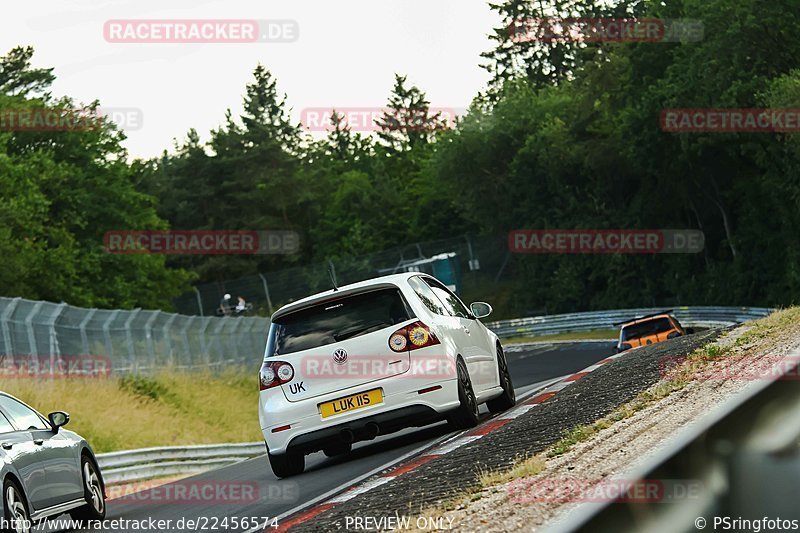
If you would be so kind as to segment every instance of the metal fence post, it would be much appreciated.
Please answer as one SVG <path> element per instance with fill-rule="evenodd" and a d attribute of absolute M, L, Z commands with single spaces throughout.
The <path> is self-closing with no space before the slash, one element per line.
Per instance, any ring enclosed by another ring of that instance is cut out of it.
<path fill-rule="evenodd" d="M 138 374 L 138 367 L 131 329 L 131 324 L 142 309 L 138 308 L 130 312 L 129 313 L 124 325 L 127 344 L 130 365 L 134 374 Z"/>
<path fill-rule="evenodd" d="M 203 318 L 203 324 L 199 332 L 199 337 L 201 348 L 203 355 L 203 359 L 210 363 L 210 350 L 209 352 L 206 336 L 206 331 L 211 322 L 212 318 L 213 317 Z"/>
<path fill-rule="evenodd" d="M 60 351 L 58 347 L 58 343 L 55 329 L 55 325 L 60 315 L 63 311 L 67 304 L 65 303 L 61 303 L 57 307 L 55 312 L 48 323 L 49 335 L 49 346 L 50 374 L 52 378 L 55 366 L 56 355 L 60 355 Z"/>
<path fill-rule="evenodd" d="M 237 336 L 237 332 L 243 320 L 240 318 L 236 319 L 236 323 L 234 325 L 232 329 L 229 333 L 234 340 L 235 345 L 241 350 L 241 345 L 240 340 Z M 238 352 L 236 355 L 237 359 L 239 358 Z"/>
<path fill-rule="evenodd" d="M 25 319 L 25 323 L 27 331 L 28 341 L 31 352 L 30 356 L 38 356 L 38 348 L 36 344 L 35 334 L 33 324 L 33 319 L 35 315 L 37 315 L 44 302 L 39 301 L 35 304 Z"/>
<path fill-rule="evenodd" d="M 272 303 L 267 282 L 266 277 L 262 274 L 258 273 L 259 277 L 261 278 L 270 314 L 274 313 Z"/>
<path fill-rule="evenodd" d="M 150 317 L 145 324 L 144 328 L 145 330 L 146 342 L 150 358 L 151 371 L 155 371 L 156 362 L 155 347 L 152 334 L 152 326 L 159 315 L 161 311 L 152 311 Z"/>
<path fill-rule="evenodd" d="M 220 357 L 219 361 L 221 365 L 224 360 L 225 354 L 224 349 L 224 345 L 219 342 L 219 339 L 221 331 L 230 319 L 226 317 L 217 319 L 219 320 L 217 327 L 215 327 L 213 332 L 214 337 L 211 342 L 217 341 L 217 342 L 220 347 L 219 353 Z"/>
<path fill-rule="evenodd" d="M 13 356 L 13 343 L 11 337 L 9 325 L 9 320 L 11 315 L 17 306 L 21 298 L 17 297 L 12 299 L 6 307 L 0 317 L 0 326 L 3 336 L 5 351 L 5 356 Z"/>
<path fill-rule="evenodd" d="M 258 321 L 258 318 L 253 317 L 249 323 L 245 324 L 242 328 L 242 333 L 240 334 L 242 346 L 248 346 L 245 352 L 244 361 L 245 365 L 249 364 L 253 356 L 257 354 L 257 349 L 254 342 L 254 337 L 252 333 L 252 323 Z"/>
<path fill-rule="evenodd" d="M 178 314 L 172 314 L 162 327 L 165 343 L 167 348 L 168 358 L 170 366 L 174 366 L 174 357 L 171 339 L 171 335 L 170 330 L 172 324 L 178 316 Z"/>
<path fill-rule="evenodd" d="M 102 327 L 104 334 L 105 342 L 107 351 L 106 355 L 110 360 L 113 356 L 113 346 L 111 337 L 110 332 L 110 326 L 120 312 L 120 310 L 113 310 L 104 323 Z M 113 360 L 112 363 L 113 366 Z"/>
<path fill-rule="evenodd" d="M 188 363 L 187 368 L 192 369 L 192 364 L 193 360 L 191 350 L 191 346 L 189 342 L 188 335 L 188 330 L 192 325 L 196 317 L 191 317 L 186 323 L 186 324 L 182 330 L 183 341 L 186 348 L 186 352 L 189 359 Z"/>
<path fill-rule="evenodd" d="M 263 325 L 266 323 L 268 327 L 270 323 L 269 320 L 264 320 L 260 318 L 255 318 L 248 332 L 253 348 L 254 355 L 259 357 L 258 362 L 260 362 L 264 354 L 267 335 L 268 331 L 264 331 Z"/>
<path fill-rule="evenodd" d="M 86 327 L 95 313 L 96 313 L 97 309 L 90 309 L 81 321 L 79 327 L 84 355 L 86 356 L 91 355 L 89 345 L 88 339 L 88 335 L 86 331 Z"/>
<path fill-rule="evenodd" d="M 197 287 L 193 287 L 193 289 L 196 294 L 196 295 L 198 306 L 200 316 L 203 317 L 204 315 L 202 300 L 200 292 Z"/>

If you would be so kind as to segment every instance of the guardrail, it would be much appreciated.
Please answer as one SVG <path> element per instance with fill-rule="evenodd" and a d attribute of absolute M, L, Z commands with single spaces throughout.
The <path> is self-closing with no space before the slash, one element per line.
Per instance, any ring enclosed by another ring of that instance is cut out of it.
<path fill-rule="evenodd" d="M 108 485 L 172 475 L 195 473 L 212 468 L 228 465 L 265 454 L 266 448 L 263 442 L 190 446 L 158 447 L 98 454 L 97 459 L 105 481 Z"/>
<path fill-rule="evenodd" d="M 532 336 L 609 329 L 615 329 L 614 324 L 639 316 L 655 313 L 666 310 L 662 308 L 639 308 L 551 315 L 499 321 L 488 323 L 485 325 L 501 338 Z M 673 315 L 684 325 L 690 327 L 724 327 L 764 317 L 772 313 L 774 309 L 754 307 L 677 307 L 673 308 Z"/>
<path fill-rule="evenodd" d="M 800 520 L 800 513 L 795 498 L 800 468 L 800 415 L 800 383 L 798 370 L 799 350 L 783 358 L 783 364 L 775 363 L 782 373 L 776 373 L 773 381 L 756 381 L 697 423 L 692 425 L 649 461 L 626 477 L 630 483 L 640 480 L 662 485 L 674 481 L 698 488 L 684 494 L 660 494 L 653 498 L 628 498 L 606 503 L 581 504 L 564 520 L 547 529 L 554 532 L 641 531 L 695 532 L 708 526 L 708 530 L 744 530 L 793 529 L 785 524 L 768 527 L 761 520 Z M 729 526 L 732 520 L 749 521 L 757 526 L 724 527 L 727 516 Z"/>

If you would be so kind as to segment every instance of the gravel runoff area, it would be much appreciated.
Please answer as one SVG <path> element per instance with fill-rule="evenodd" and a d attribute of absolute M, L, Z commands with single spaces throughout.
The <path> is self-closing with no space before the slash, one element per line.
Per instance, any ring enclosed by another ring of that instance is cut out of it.
<path fill-rule="evenodd" d="M 575 487 L 583 483 L 604 480 L 608 487 L 623 487 L 628 473 L 669 442 L 673 436 L 743 389 L 754 379 L 767 379 L 772 373 L 763 371 L 778 359 L 784 357 L 797 358 L 800 345 L 800 321 L 788 320 L 765 335 L 752 335 L 753 339 L 743 338 L 753 325 L 740 326 L 713 343 L 726 352 L 725 357 L 710 364 L 716 378 L 692 380 L 683 388 L 600 431 L 562 455 L 544 459 L 544 469 L 536 475 L 489 487 L 469 497 L 462 497 L 452 510 L 428 509 L 424 516 L 444 518 L 443 524 L 452 524 L 451 530 L 458 531 L 478 530 L 483 532 L 534 531 L 545 527 L 558 526 L 578 503 L 547 501 L 547 497 L 533 497 L 521 487 L 535 487 L 537 491 L 544 487 Z M 641 358 L 659 358 L 659 354 L 643 351 L 630 359 L 624 358 L 605 370 L 609 373 L 633 371 L 638 376 L 649 367 Z M 679 351 L 685 352 L 691 347 L 687 346 Z"/>
<path fill-rule="evenodd" d="M 713 330 L 684 337 L 634 350 L 594 371 L 511 422 L 477 440 L 439 457 L 347 501 L 317 514 L 290 528 L 291 532 L 342 530 L 355 517 L 415 517 L 459 497 L 479 486 L 481 473 L 509 468 L 521 459 L 544 451 L 563 437 L 566 432 L 580 425 L 591 423 L 607 415 L 659 381 L 666 361 L 686 355 L 716 339 L 722 331 Z M 481 499 L 453 512 L 435 511 L 444 520 L 434 521 L 448 529 L 505 531 L 522 528 L 529 530 L 552 514 L 545 515 L 537 522 L 534 514 L 516 517 L 522 510 L 519 504 L 507 501 L 505 490 L 501 487 L 481 494 Z M 619 452 L 619 448 L 630 449 L 628 439 L 621 439 L 613 453 L 626 456 L 625 463 L 638 454 Z M 601 464 L 595 457 L 594 466 Z M 647 430 L 640 426 L 640 433 Z"/>

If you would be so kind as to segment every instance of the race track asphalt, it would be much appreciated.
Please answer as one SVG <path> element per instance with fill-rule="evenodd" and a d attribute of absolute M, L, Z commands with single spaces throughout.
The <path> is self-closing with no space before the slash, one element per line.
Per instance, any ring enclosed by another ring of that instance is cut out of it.
<path fill-rule="evenodd" d="M 272 474 L 265 455 L 188 478 L 154 489 L 126 495 L 125 501 L 113 500 L 108 502 L 107 520 L 122 519 L 133 521 L 105 531 L 246 531 L 254 528 L 241 526 L 254 525 L 256 518 L 262 526 L 266 517 L 282 519 L 321 499 L 326 499 L 356 482 L 399 461 L 412 456 L 455 433 L 444 422 L 423 428 L 414 428 L 354 445 L 353 452 L 343 457 L 329 458 L 320 453 L 306 456 L 306 472 L 293 478 L 279 480 Z M 507 346 L 506 353 L 518 397 L 525 393 L 541 388 L 553 380 L 579 371 L 612 354 L 614 342 L 578 342 Z"/>

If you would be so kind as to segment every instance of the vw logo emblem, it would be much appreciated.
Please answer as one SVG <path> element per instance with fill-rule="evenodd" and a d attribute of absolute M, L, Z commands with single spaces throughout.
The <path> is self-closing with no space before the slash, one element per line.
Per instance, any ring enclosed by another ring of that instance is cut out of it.
<path fill-rule="evenodd" d="M 345 364 L 348 355 L 345 349 L 339 348 L 334 351 L 332 355 L 334 362 L 340 365 Z"/>

